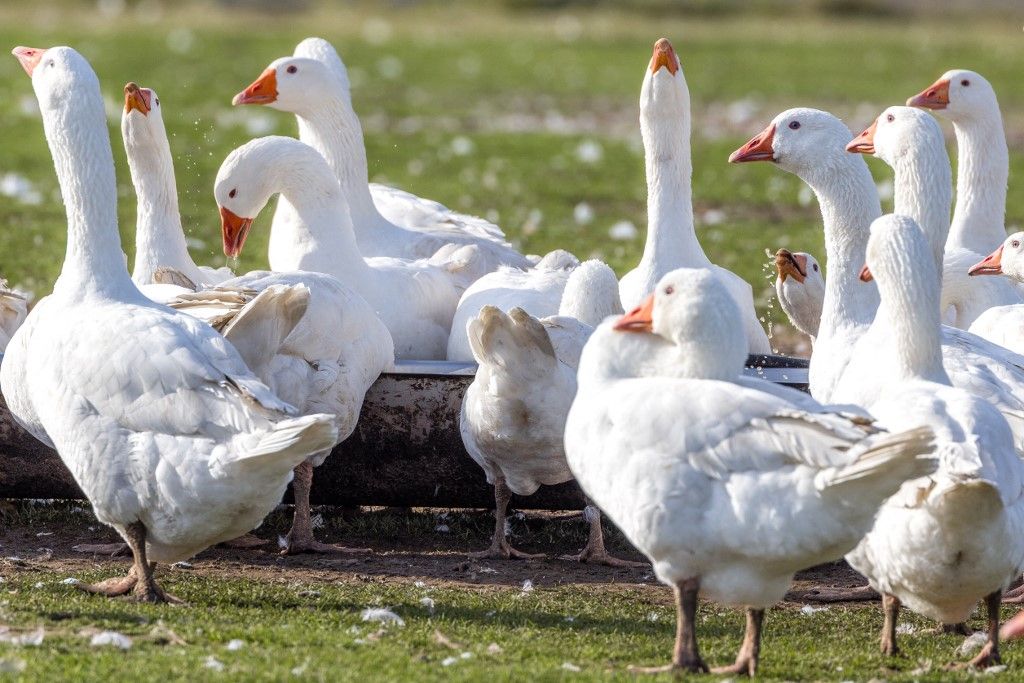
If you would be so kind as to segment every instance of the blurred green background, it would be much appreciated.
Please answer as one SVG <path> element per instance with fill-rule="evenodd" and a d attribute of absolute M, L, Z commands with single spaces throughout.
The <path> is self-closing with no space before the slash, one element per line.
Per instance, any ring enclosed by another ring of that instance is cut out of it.
<path fill-rule="evenodd" d="M 823 254 L 820 220 L 814 197 L 797 179 L 765 165 L 729 166 L 725 158 L 785 107 L 811 106 L 833 111 L 859 132 L 883 107 L 904 101 L 953 66 L 975 69 L 992 81 L 1001 99 L 1012 152 L 1007 227 L 1024 225 L 1024 194 L 1015 182 L 1024 170 L 1024 95 L 1021 88 L 1024 46 L 1019 2 L 942 3 L 917 1 L 815 0 L 792 2 L 714 0 L 605 2 L 514 0 L 503 2 L 347 2 L 228 0 L 220 3 L 158 0 L 66 2 L 6 3 L 0 9 L 0 35 L 7 46 L 71 44 L 93 62 L 107 98 L 120 186 L 121 229 L 126 253 L 132 258 L 135 205 L 118 129 L 123 84 L 131 79 L 158 91 L 176 161 L 184 223 L 198 264 L 224 264 L 211 185 L 219 164 L 231 149 L 260 134 L 297 134 L 293 118 L 267 108 L 231 107 L 230 98 L 304 37 L 317 34 L 334 42 L 350 70 L 354 102 L 366 135 L 371 177 L 495 220 L 521 249 L 538 254 L 556 247 L 607 260 L 621 275 L 635 263 L 642 249 L 646 221 L 643 159 L 637 121 L 639 89 L 654 41 L 663 35 L 673 41 L 683 63 L 693 100 L 694 199 L 700 239 L 712 259 L 751 280 L 767 322 L 786 322 L 773 299 L 767 252 L 782 246 Z M 38 297 L 48 292 L 63 259 L 65 221 L 30 84 L 14 59 L 0 60 L 0 213 L 5 229 L 0 274 Z M 239 267 L 245 270 L 263 266 L 271 211 L 262 212 Z M 885 198 L 891 193 L 891 173 L 880 161 L 869 161 Z M 776 343 L 788 351 L 807 345 L 783 329 Z"/>

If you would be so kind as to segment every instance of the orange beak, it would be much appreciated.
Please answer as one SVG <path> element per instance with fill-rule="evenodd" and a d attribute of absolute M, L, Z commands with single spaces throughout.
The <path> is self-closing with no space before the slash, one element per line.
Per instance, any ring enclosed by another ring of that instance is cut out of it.
<path fill-rule="evenodd" d="M 796 255 L 785 249 L 779 249 L 775 256 L 775 264 L 780 281 L 785 282 L 788 277 L 792 277 L 799 283 L 803 283 L 806 277 L 806 257 L 802 255 Z"/>
<path fill-rule="evenodd" d="M 875 154 L 874 137 L 877 127 L 877 119 L 868 128 L 852 140 L 846 147 L 846 151 L 853 153 L 871 154 Z"/>
<path fill-rule="evenodd" d="M 125 115 L 134 109 L 144 115 L 148 115 L 151 107 L 145 92 L 134 82 L 129 82 L 124 86 L 125 100 Z"/>
<path fill-rule="evenodd" d="M 656 73 L 663 67 L 667 68 L 670 74 L 676 74 L 679 68 L 679 61 L 672 45 L 666 38 L 661 38 L 654 44 L 653 53 L 649 67 L 651 72 Z"/>
<path fill-rule="evenodd" d="M 276 101 L 277 97 L 276 70 L 272 68 L 267 68 L 253 83 L 240 93 L 235 96 L 232 101 L 232 105 L 255 104 L 268 104 Z"/>
<path fill-rule="evenodd" d="M 859 274 L 859 279 L 863 282 L 867 283 L 873 281 L 873 276 L 868 266 L 865 264 L 862 268 Z"/>
<path fill-rule="evenodd" d="M 22 46 L 18 46 L 12 50 L 12 54 L 16 57 L 27 74 L 31 77 L 35 68 L 41 60 L 46 50 L 44 49 L 26 47 Z"/>
<path fill-rule="evenodd" d="M 947 79 L 940 79 L 920 93 L 910 98 L 906 102 L 907 106 L 939 110 L 947 107 L 949 103 L 949 88 L 950 84 Z"/>
<path fill-rule="evenodd" d="M 224 207 L 220 207 L 223 248 L 225 255 L 231 258 L 238 258 L 241 252 L 253 222 L 253 218 L 244 218 L 240 217 Z"/>
<path fill-rule="evenodd" d="M 618 331 L 651 332 L 653 323 L 652 317 L 654 305 L 654 295 L 651 294 L 637 307 L 616 322 L 613 329 Z"/>
<path fill-rule="evenodd" d="M 1002 273 L 1001 264 L 1001 258 L 1003 250 L 1003 244 L 998 249 L 977 264 L 973 266 L 968 270 L 968 274 L 972 276 L 977 275 L 993 275 Z"/>
<path fill-rule="evenodd" d="M 730 155 L 728 159 L 729 163 L 738 163 L 758 161 L 774 161 L 774 144 L 775 124 L 772 123 L 760 133 Z"/>

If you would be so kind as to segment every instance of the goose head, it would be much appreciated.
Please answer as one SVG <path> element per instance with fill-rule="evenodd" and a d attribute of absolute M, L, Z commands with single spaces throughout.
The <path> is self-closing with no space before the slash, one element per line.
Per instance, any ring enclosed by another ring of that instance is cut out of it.
<path fill-rule="evenodd" d="M 232 104 L 237 105 L 253 104 L 258 105 L 266 105 L 281 111 L 302 115 L 307 115 L 316 108 L 321 99 L 318 95 L 333 92 L 339 87 L 339 79 L 332 72 L 329 66 L 315 59 L 302 57 L 283 57 L 272 62 L 254 82 L 233 98 Z"/>
<path fill-rule="evenodd" d="M 781 305 L 793 324 L 801 331 L 812 337 L 817 336 L 825 293 L 825 281 L 819 264 L 813 256 L 807 253 L 778 249 L 774 261 L 777 272 L 776 291 Z"/>
<path fill-rule="evenodd" d="M 614 272 L 608 265 L 594 258 L 583 262 L 571 272 L 564 288 L 559 309 L 559 315 L 569 316 L 594 327 L 611 315 L 624 313 L 620 297 L 618 280 Z"/>
<path fill-rule="evenodd" d="M 850 163 L 844 151 L 852 136 L 851 130 L 839 119 L 828 112 L 810 108 L 794 108 L 779 113 L 765 129 L 729 156 L 729 163 L 742 163 L 760 161 L 772 161 L 782 169 L 812 183 L 822 173 L 830 173 L 837 167 Z"/>
<path fill-rule="evenodd" d="M 652 135 L 659 137 L 672 135 L 684 130 L 688 137 L 689 131 L 688 123 L 690 108 L 690 96 L 680 61 L 671 43 L 666 38 L 661 38 L 654 44 L 653 53 L 644 77 L 640 98 L 640 115 L 641 131 L 646 140 Z"/>
<path fill-rule="evenodd" d="M 151 145 L 158 142 L 162 144 L 166 139 L 166 132 L 162 116 L 159 97 L 152 89 L 141 87 L 132 81 L 124 86 L 125 103 L 121 119 L 122 136 L 126 147 L 134 146 Z"/>
<path fill-rule="evenodd" d="M 223 162 L 215 180 L 214 195 L 220 211 L 224 252 L 228 257 L 237 258 L 243 247 L 253 222 L 273 194 L 295 188 L 319 195 L 340 194 L 337 182 L 323 158 L 309 146 L 293 138 L 278 136 L 269 136 L 252 140 L 232 151 Z"/>
<path fill-rule="evenodd" d="M 946 72 L 929 87 L 907 100 L 907 106 L 930 109 L 955 122 L 964 122 L 983 117 L 993 111 L 998 112 L 998 102 L 994 89 L 986 79 L 976 72 L 962 69 L 955 69 Z"/>
<path fill-rule="evenodd" d="M 642 304 L 618 320 L 614 325 L 614 330 L 635 333 L 649 333 L 676 347 L 680 369 L 677 375 L 701 378 L 731 380 L 739 376 L 747 356 L 747 342 L 740 311 L 724 286 L 709 270 L 682 268 L 666 274 Z"/>
<path fill-rule="evenodd" d="M 900 161 L 912 157 L 917 151 L 938 145 L 944 150 L 944 142 L 941 130 L 936 120 L 926 112 L 915 108 L 903 106 L 892 106 L 883 111 L 869 127 L 851 141 L 846 147 L 848 152 L 873 155 L 883 160 L 891 166 L 896 166 Z"/>
<path fill-rule="evenodd" d="M 310 37 L 301 41 L 296 47 L 293 53 L 293 57 L 314 59 L 324 64 L 339 81 L 345 93 L 350 93 L 350 82 L 345 64 L 331 43 L 323 38 L 315 37 Z"/>
<path fill-rule="evenodd" d="M 60 46 L 46 49 L 23 47 L 16 47 L 12 52 L 32 80 L 34 90 L 46 123 L 46 112 L 58 113 L 64 116 L 76 116 L 86 97 L 92 95 L 99 90 L 99 82 L 93 70 L 86 59 L 74 49 L 66 46 Z M 95 106 L 97 97 L 87 97 Z"/>
<path fill-rule="evenodd" d="M 1011 235 L 992 253 L 984 259 L 970 268 L 968 272 L 969 275 L 991 275 L 1004 274 L 1020 282 L 1024 282 L 1024 232 L 1018 232 Z"/>

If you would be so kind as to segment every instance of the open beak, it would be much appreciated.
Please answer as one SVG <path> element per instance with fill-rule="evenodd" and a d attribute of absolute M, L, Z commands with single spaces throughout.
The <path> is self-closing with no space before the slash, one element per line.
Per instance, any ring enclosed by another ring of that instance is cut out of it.
<path fill-rule="evenodd" d="M 268 104 L 276 101 L 277 97 L 276 70 L 273 68 L 267 68 L 255 81 L 244 90 L 236 95 L 232 101 L 232 105 L 255 104 Z"/>
<path fill-rule="evenodd" d="M 618 331 L 651 332 L 653 323 L 652 317 L 654 304 L 654 295 L 651 294 L 637 307 L 616 322 L 613 329 Z"/>
<path fill-rule="evenodd" d="M 846 147 L 846 151 L 853 153 L 870 154 L 875 154 L 874 137 L 877 127 L 877 118 L 869 127 L 851 141 Z"/>
<path fill-rule="evenodd" d="M 136 110 L 144 115 L 148 115 L 151 107 L 145 92 L 134 82 L 129 82 L 124 86 L 125 100 L 125 114 L 129 114 L 132 110 Z"/>
<path fill-rule="evenodd" d="M 238 258 L 241 252 L 253 222 L 253 218 L 244 218 L 240 217 L 224 207 L 220 207 L 223 248 L 225 255 L 231 258 Z"/>
<path fill-rule="evenodd" d="M 31 77 L 35 68 L 41 60 L 44 53 L 45 49 L 18 46 L 12 50 L 12 54 L 16 57 L 27 74 Z"/>
<path fill-rule="evenodd" d="M 738 163 L 758 161 L 774 161 L 774 144 L 775 124 L 772 123 L 760 133 L 730 155 L 728 159 L 729 163 Z"/>
<path fill-rule="evenodd" d="M 667 68 L 670 74 L 676 74 L 679 68 L 679 63 L 678 58 L 671 43 L 665 38 L 661 38 L 654 44 L 653 53 L 649 67 L 652 74 L 657 72 L 663 67 Z"/>
<path fill-rule="evenodd" d="M 972 276 L 977 275 L 993 275 L 1002 273 L 1001 264 L 1001 258 L 1003 250 L 1003 244 L 998 249 L 981 261 L 973 266 L 968 270 L 968 274 Z"/>
<path fill-rule="evenodd" d="M 940 79 L 920 93 L 910 98 L 906 102 L 907 106 L 939 110 L 947 107 L 949 103 L 949 88 L 950 84 L 948 79 Z"/>
<path fill-rule="evenodd" d="M 862 268 L 859 274 L 859 279 L 863 282 L 867 283 L 873 281 L 873 276 L 867 264 L 865 264 Z"/>
<path fill-rule="evenodd" d="M 787 277 L 792 277 L 799 283 L 803 283 L 806 277 L 806 257 L 796 255 L 785 249 L 779 249 L 775 256 L 775 265 L 778 273 L 778 277 L 782 282 L 786 281 Z"/>

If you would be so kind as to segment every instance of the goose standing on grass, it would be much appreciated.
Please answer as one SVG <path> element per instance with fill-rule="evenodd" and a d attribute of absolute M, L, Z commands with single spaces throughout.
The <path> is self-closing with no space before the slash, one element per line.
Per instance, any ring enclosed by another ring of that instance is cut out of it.
<path fill-rule="evenodd" d="M 413 261 L 382 257 L 365 259 L 357 246 L 342 191 L 322 156 L 311 147 L 293 138 L 270 136 L 250 141 L 229 154 L 219 170 L 215 184 L 215 196 L 220 210 L 225 253 L 233 258 L 239 256 L 253 221 L 273 194 L 280 193 L 296 211 L 295 220 L 275 228 L 275 237 L 288 247 L 270 248 L 269 259 L 273 271 L 310 271 L 332 275 L 368 302 L 393 336 L 395 359 L 445 359 L 451 323 L 459 298 L 468 285 L 482 274 L 478 247 L 444 248 L 434 258 Z"/>
<path fill-rule="evenodd" d="M 970 332 L 1019 354 L 1024 354 L 1024 305 L 1010 305 L 990 308 L 979 316 L 970 327 Z M 970 276 L 1003 274 L 1019 285 L 1024 284 L 1024 232 L 1018 232 L 1011 235 L 991 254 L 970 268 L 968 272 Z"/>
<path fill-rule="evenodd" d="M 303 412 L 324 412 L 336 416 L 340 443 L 354 431 L 366 391 L 379 375 L 393 366 L 394 352 L 390 334 L 367 302 L 329 274 L 298 271 L 275 273 L 260 270 L 226 280 L 219 279 L 230 270 L 197 268 L 187 252 L 178 209 L 174 168 L 159 99 L 153 91 L 130 82 L 125 88 L 126 105 L 122 120 L 122 133 L 138 201 L 135 283 L 151 298 L 169 290 L 175 295 L 163 302 L 212 324 L 241 352 L 251 370 L 281 398 Z M 241 322 L 252 299 L 271 287 L 301 285 L 309 290 L 307 312 L 277 349 L 268 348 L 263 338 L 276 325 L 274 320 Z M 293 481 L 294 515 L 292 527 L 285 538 L 284 554 L 342 551 L 342 547 L 316 542 L 312 530 L 309 498 L 314 466 L 320 465 L 330 452 L 319 453 L 297 467 Z M 181 292 L 179 286 L 152 283 L 155 275 L 173 272 L 173 281 L 199 292 Z M 263 543 L 258 539 L 249 538 L 232 541 L 235 546 Z M 266 353 L 250 353 L 251 348 Z"/>
<path fill-rule="evenodd" d="M 68 249 L 52 294 L 39 303 L 17 334 L 0 370 L 0 384 L 14 416 L 32 431 L 40 427 L 89 499 L 99 521 L 114 527 L 131 547 L 135 564 L 126 578 L 83 587 L 108 596 L 128 594 L 145 601 L 174 601 L 154 580 L 155 563 L 185 560 L 211 544 L 235 538 L 256 527 L 281 498 L 297 464 L 334 444 L 338 433 L 332 416 L 321 414 L 293 417 L 295 409 L 279 399 L 249 370 L 233 346 L 206 324 L 148 300 L 133 283 L 125 267 L 117 226 L 117 194 L 112 154 L 99 82 L 87 61 L 70 47 L 13 50 L 32 80 L 68 215 Z"/>
<path fill-rule="evenodd" d="M 824 277 L 819 264 L 812 255 L 802 252 L 791 252 L 786 249 L 778 249 L 774 259 L 777 275 L 775 286 L 780 305 L 794 326 L 809 337 L 813 343 L 818 333 L 826 287 Z"/>
<path fill-rule="evenodd" d="M 987 643 L 970 665 L 983 667 L 999 663 L 999 611 L 1002 592 L 1024 565 L 1024 464 L 1015 452 L 1013 435 L 1005 419 L 991 403 L 952 386 L 943 367 L 940 340 L 940 275 L 927 239 L 912 218 L 888 215 L 874 221 L 861 280 L 877 279 L 882 300 L 875 321 L 891 329 L 893 343 L 859 351 L 870 354 L 870 364 L 883 388 L 875 402 L 865 406 L 881 426 L 893 432 L 925 425 L 935 431 L 938 468 L 932 475 L 908 482 L 883 505 L 871 531 L 846 558 L 882 594 L 885 619 L 881 641 L 883 654 L 897 654 L 896 621 L 901 605 L 945 624 L 961 624 L 984 597 L 989 619 Z"/>
<path fill-rule="evenodd" d="M 782 599 L 795 571 L 838 557 L 853 548 L 870 527 L 879 505 L 907 479 L 933 471 L 929 429 L 919 429 L 896 435 L 880 434 L 867 420 L 835 414 L 795 391 L 795 403 L 776 388 L 760 392 L 761 381 L 738 382 L 748 351 L 741 314 L 723 284 L 705 269 L 679 269 L 664 276 L 651 296 L 628 316 L 601 324 L 583 350 L 578 373 L 579 388 L 567 419 L 565 442 L 568 464 L 585 492 L 650 560 L 659 579 L 675 589 L 678 611 L 676 647 L 670 669 L 708 671 L 698 651 L 695 627 L 698 592 L 716 601 L 747 606 L 747 631 L 735 663 L 719 672 L 754 675 L 758 665 L 764 609 Z M 640 341 L 629 337 L 656 337 L 649 346 L 675 346 L 677 362 L 666 369 L 673 377 L 636 378 L 627 368 L 647 355 Z"/>
<path fill-rule="evenodd" d="M 950 221 L 949 210 L 952 192 L 951 170 L 941 130 L 936 120 L 924 111 L 908 107 L 898 106 L 886 109 L 870 127 L 848 145 L 848 151 L 878 156 L 893 168 L 895 177 L 894 212 L 914 218 L 928 237 L 942 271 L 942 310 L 955 309 L 954 327 L 966 330 L 985 311 L 993 307 L 1024 303 L 1024 292 L 1004 278 L 972 278 L 966 273 L 989 251 L 975 252 L 964 247 L 949 244 Z M 967 238 L 962 236 L 953 241 L 960 242 Z"/>
<path fill-rule="evenodd" d="M 952 121 L 957 140 L 958 156 L 956 199 L 946 250 L 963 249 L 980 254 L 986 254 L 998 247 L 1006 237 L 1004 224 L 1009 166 L 1009 154 L 997 97 L 990 83 L 977 72 L 957 69 L 948 71 L 924 91 L 908 99 L 907 106 L 927 108 Z"/>
<path fill-rule="evenodd" d="M 772 161 L 780 168 L 799 176 L 817 195 L 822 213 L 829 272 L 821 322 L 810 364 L 811 394 L 822 403 L 851 403 L 862 406 L 876 400 L 878 387 L 861 379 L 874 376 L 871 367 L 851 369 L 851 361 L 861 345 L 872 350 L 892 343 L 889 332 L 883 325 L 872 325 L 880 302 L 875 284 L 863 284 L 857 279 L 865 258 L 870 225 L 881 213 L 877 190 L 862 156 L 844 151 L 853 136 L 845 124 L 829 113 L 800 107 L 782 112 L 764 130 L 729 156 L 732 162 Z M 1024 443 L 1024 358 L 968 332 L 943 325 L 941 339 L 943 364 L 953 384 L 995 404 L 1011 425 L 1017 443 Z M 842 399 L 838 387 L 847 375 L 856 386 L 844 386 Z M 934 236 L 938 244 L 943 246 L 947 236 L 943 233 Z"/>
<path fill-rule="evenodd" d="M 538 319 L 517 306 L 508 313 L 488 304 L 468 324 L 468 338 L 479 366 L 473 383 L 466 391 L 460 418 L 460 431 L 468 453 L 484 470 L 495 491 L 495 529 L 490 548 L 469 555 L 480 558 L 538 557 L 512 548 L 506 537 L 506 511 L 511 492 L 521 496 L 531 495 L 542 485 L 554 485 L 573 479 L 565 460 L 564 443 L 565 421 L 576 390 L 576 370 L 582 350 L 595 325 L 609 315 L 622 313 L 616 276 L 607 264 L 591 259 L 575 269 L 567 282 L 558 315 Z M 605 549 L 599 511 L 589 504 L 583 514 L 590 527 L 588 544 L 580 554 L 565 558 L 620 567 L 638 564 L 611 557 Z"/>
<path fill-rule="evenodd" d="M 160 298 L 161 288 L 155 278 L 161 269 L 169 268 L 185 277 L 178 280 L 180 287 L 193 289 L 220 283 L 235 276 L 228 267 L 214 268 L 197 266 L 189 254 L 180 216 L 172 155 L 163 120 L 159 97 L 152 89 L 139 87 L 135 82 L 129 82 L 124 87 L 125 103 L 121 121 L 121 130 L 131 176 L 137 194 L 136 249 L 132 280 L 150 296 Z M 173 286 L 162 289 L 170 296 L 180 292 L 179 288 Z"/>
<path fill-rule="evenodd" d="M 233 99 L 234 105 L 257 104 L 296 114 L 299 124 L 300 139 L 321 154 L 334 174 L 348 203 L 357 244 L 363 255 L 408 258 L 428 258 L 447 244 L 478 246 L 485 273 L 504 265 L 526 269 L 532 264 L 508 244 L 496 226 L 448 211 L 439 205 L 433 214 L 423 205 L 417 215 L 430 221 L 427 225 L 399 226 L 384 217 L 377 208 L 369 190 L 366 154 L 360 122 L 352 107 L 347 81 L 336 71 L 341 59 L 331 50 L 337 62 L 321 62 L 315 57 L 294 56 L 277 59 L 268 66 L 258 79 Z M 286 225 L 295 221 L 297 207 L 291 206 L 286 195 L 279 202 L 272 229 L 271 252 L 279 246 Z M 322 59 L 329 45 L 311 53 Z"/>
<path fill-rule="evenodd" d="M 648 230 L 643 254 L 639 264 L 622 278 L 619 289 L 625 309 L 634 308 L 649 294 L 662 276 L 679 267 L 704 268 L 714 273 L 724 284 L 743 314 L 749 352 L 755 354 L 771 354 L 770 344 L 756 314 L 751 286 L 733 273 L 710 262 L 695 235 L 691 193 L 692 167 L 690 145 L 691 114 L 689 92 L 680 62 L 670 42 L 663 38 L 655 43 L 652 57 L 644 78 L 640 99 L 640 124 L 644 145 L 647 184 Z"/>
<path fill-rule="evenodd" d="M 548 253 L 538 264 L 527 270 L 504 267 L 485 275 L 469 286 L 463 294 L 454 315 L 447 350 L 447 359 L 451 361 L 471 361 L 474 357 L 466 331 L 470 321 L 476 318 L 485 305 L 493 306 L 506 313 L 514 307 L 520 308 L 529 315 L 539 318 L 554 315 L 558 312 L 563 293 L 571 273 L 580 263 L 572 253 L 559 249 Z M 593 325 L 600 321 L 586 321 Z"/>

